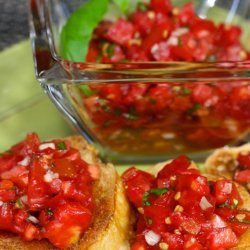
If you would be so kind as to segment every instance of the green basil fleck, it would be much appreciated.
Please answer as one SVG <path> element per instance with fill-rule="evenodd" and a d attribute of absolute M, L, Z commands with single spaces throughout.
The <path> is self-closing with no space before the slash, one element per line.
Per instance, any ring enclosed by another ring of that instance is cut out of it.
<path fill-rule="evenodd" d="M 138 10 L 142 11 L 143 12 L 147 11 L 148 8 L 147 7 L 145 3 L 141 2 L 139 2 L 137 6 Z"/>
<path fill-rule="evenodd" d="M 81 85 L 77 87 L 82 91 L 85 96 L 89 97 L 97 93 L 95 92 L 97 91 L 92 90 L 88 85 Z"/>
<path fill-rule="evenodd" d="M 223 208 L 234 209 L 238 206 L 235 204 L 230 204 L 226 202 L 222 203 L 216 206 L 219 208 Z"/>
<path fill-rule="evenodd" d="M 45 208 L 45 210 L 46 214 L 50 217 L 53 216 L 53 212 L 51 208 Z"/>
<path fill-rule="evenodd" d="M 112 58 L 115 52 L 115 45 L 113 44 L 109 44 L 106 50 L 108 58 Z"/>
<path fill-rule="evenodd" d="M 159 196 L 160 196 L 169 191 L 171 189 L 165 188 L 153 188 L 155 189 L 151 189 L 145 192 L 142 198 L 142 202 L 144 206 L 150 206 L 151 204 L 149 200 L 148 201 L 148 197 L 151 193 L 152 194 Z"/>
<path fill-rule="evenodd" d="M 61 141 L 56 144 L 57 149 L 62 150 L 66 150 L 67 148 L 65 142 Z"/>
<path fill-rule="evenodd" d="M 15 207 L 19 209 L 20 209 L 24 208 L 24 204 L 22 202 L 20 198 L 18 198 L 15 203 Z"/>

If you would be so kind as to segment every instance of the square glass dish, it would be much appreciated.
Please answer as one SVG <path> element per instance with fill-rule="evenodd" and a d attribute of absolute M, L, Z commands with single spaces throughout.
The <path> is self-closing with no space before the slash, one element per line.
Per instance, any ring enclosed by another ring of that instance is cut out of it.
<path fill-rule="evenodd" d="M 165 45 L 171 41 L 172 47 L 185 46 L 185 50 L 178 50 L 174 53 L 182 60 L 157 60 L 144 62 L 139 59 L 132 62 L 125 60 L 114 62 L 110 60 L 97 60 L 93 62 L 84 62 L 63 59 L 60 47 L 60 34 L 69 17 L 85 1 L 49 0 L 30 0 L 30 24 L 37 79 L 52 101 L 62 113 L 78 130 L 89 142 L 95 145 L 104 159 L 116 162 L 153 162 L 169 159 L 177 155 L 184 154 L 199 160 L 206 156 L 210 150 L 227 145 L 237 145 L 248 141 L 250 126 L 250 67 L 248 50 L 250 37 L 249 20 L 249 1 L 225 0 L 214 0 L 194 1 L 196 13 L 203 20 L 212 20 L 218 26 L 220 22 L 225 24 L 221 30 L 217 29 L 218 37 L 225 31 L 226 38 L 219 41 L 219 51 L 216 58 L 202 54 L 210 44 L 210 40 L 212 31 L 200 32 L 200 37 L 193 41 L 178 39 L 184 34 L 189 32 L 184 22 L 182 27 L 165 33 Z M 174 17 L 183 11 L 181 6 L 191 1 L 173 1 L 175 7 L 170 14 Z M 105 18 L 115 20 L 118 12 L 112 3 Z M 241 41 L 229 43 L 241 34 L 238 28 L 234 29 L 232 25 L 237 25 L 242 31 Z M 150 53 L 159 50 L 159 45 L 151 44 Z M 136 8 L 135 1 L 131 1 L 130 9 Z M 157 16 L 157 12 L 151 11 L 148 17 Z M 71 40 L 74 46 L 79 46 L 78 41 Z M 137 54 L 137 50 L 131 52 L 132 57 Z M 137 43 L 139 39 L 137 35 L 133 42 Z M 193 55 L 185 59 L 185 53 Z M 197 60 L 192 60 L 194 53 Z M 93 13 L 87 13 L 90 18 Z"/>

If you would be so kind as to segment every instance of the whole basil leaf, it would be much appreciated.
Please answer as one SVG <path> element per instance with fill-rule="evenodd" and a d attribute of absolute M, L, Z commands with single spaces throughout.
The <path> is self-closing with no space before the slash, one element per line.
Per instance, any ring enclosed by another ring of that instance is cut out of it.
<path fill-rule="evenodd" d="M 113 1 L 119 8 L 123 13 L 124 14 L 126 15 L 128 11 L 129 5 L 129 4 L 131 0 L 113 0 Z"/>
<path fill-rule="evenodd" d="M 60 51 L 63 58 L 73 61 L 78 62 L 84 62 L 88 51 L 89 43 L 91 39 L 94 30 L 102 19 L 106 12 L 108 7 L 109 0 L 90 0 L 84 4 L 78 9 L 70 16 L 62 30 L 61 34 L 60 47 Z"/>

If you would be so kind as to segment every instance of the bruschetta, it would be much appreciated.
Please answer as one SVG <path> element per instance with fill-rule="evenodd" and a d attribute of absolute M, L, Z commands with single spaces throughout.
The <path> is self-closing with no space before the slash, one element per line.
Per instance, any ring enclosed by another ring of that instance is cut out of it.
<path fill-rule="evenodd" d="M 250 198 L 248 192 L 241 186 L 229 179 L 215 175 L 205 175 L 200 173 L 195 163 L 191 161 L 185 156 L 181 156 L 172 161 L 158 164 L 146 172 L 133 168 L 128 169 L 122 176 L 126 189 L 126 193 L 129 199 L 137 210 L 137 222 L 136 231 L 133 242 L 131 246 L 132 250 L 146 249 L 156 250 L 213 250 L 224 249 L 245 250 L 250 249 L 250 231 L 249 227 L 250 219 Z"/>
<path fill-rule="evenodd" d="M 58 139 L 42 142 L 35 133 L 27 135 L 25 140 L 12 147 L 0 155 L 0 249 L 21 250 L 69 249 L 104 250 L 129 249 L 128 241 L 131 233 L 131 209 L 124 192 L 123 185 L 112 164 L 103 164 L 99 159 L 94 149 L 81 136 L 74 136 L 64 139 Z"/>

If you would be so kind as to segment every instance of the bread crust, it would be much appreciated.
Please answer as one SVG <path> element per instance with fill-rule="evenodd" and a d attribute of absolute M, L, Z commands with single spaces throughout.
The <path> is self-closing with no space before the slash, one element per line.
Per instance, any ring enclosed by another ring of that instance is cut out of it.
<path fill-rule="evenodd" d="M 113 165 L 111 164 L 103 164 L 98 157 L 95 149 L 90 145 L 80 136 L 72 136 L 65 139 L 71 141 L 72 147 L 77 148 L 80 152 L 82 159 L 91 165 L 98 165 L 100 169 L 100 179 L 94 183 L 93 190 L 93 194 L 96 204 L 96 208 L 93 216 L 93 220 L 90 226 L 77 244 L 66 249 L 70 250 L 96 250 L 100 249 L 105 250 L 125 250 L 129 249 L 129 240 L 132 229 L 132 223 L 130 219 L 133 215 L 125 194 L 121 179 L 117 174 Z M 13 234 L 0 231 L 0 250 L 43 250 L 58 249 L 46 240 L 28 242 Z"/>
<path fill-rule="evenodd" d="M 212 174 L 224 176 L 228 178 L 232 179 L 233 175 L 234 172 L 237 167 L 237 165 L 235 162 L 239 153 L 242 152 L 250 152 L 250 143 L 237 147 L 226 147 L 215 150 L 206 160 L 205 163 L 205 167 L 207 172 Z"/>
<path fill-rule="evenodd" d="M 230 249 L 234 250 L 250 250 L 250 229 L 248 229 L 239 239 L 238 246 Z M 240 207 L 241 209 L 248 210 L 249 212 L 250 206 L 250 196 L 246 189 L 240 185 L 236 183 L 235 184 L 241 197 L 243 201 L 243 203 Z M 157 176 L 158 172 L 162 169 L 163 169 L 166 164 L 170 162 L 171 161 L 166 161 L 168 162 L 164 162 L 156 164 L 156 165 L 147 171 L 155 176 Z M 221 177 L 217 175 L 211 174 L 205 174 L 203 175 L 209 179 L 207 180 L 216 180 Z M 198 168 L 194 162 L 193 161 L 191 167 L 199 169 Z M 243 147 L 245 151 L 246 148 L 247 147 Z"/>

